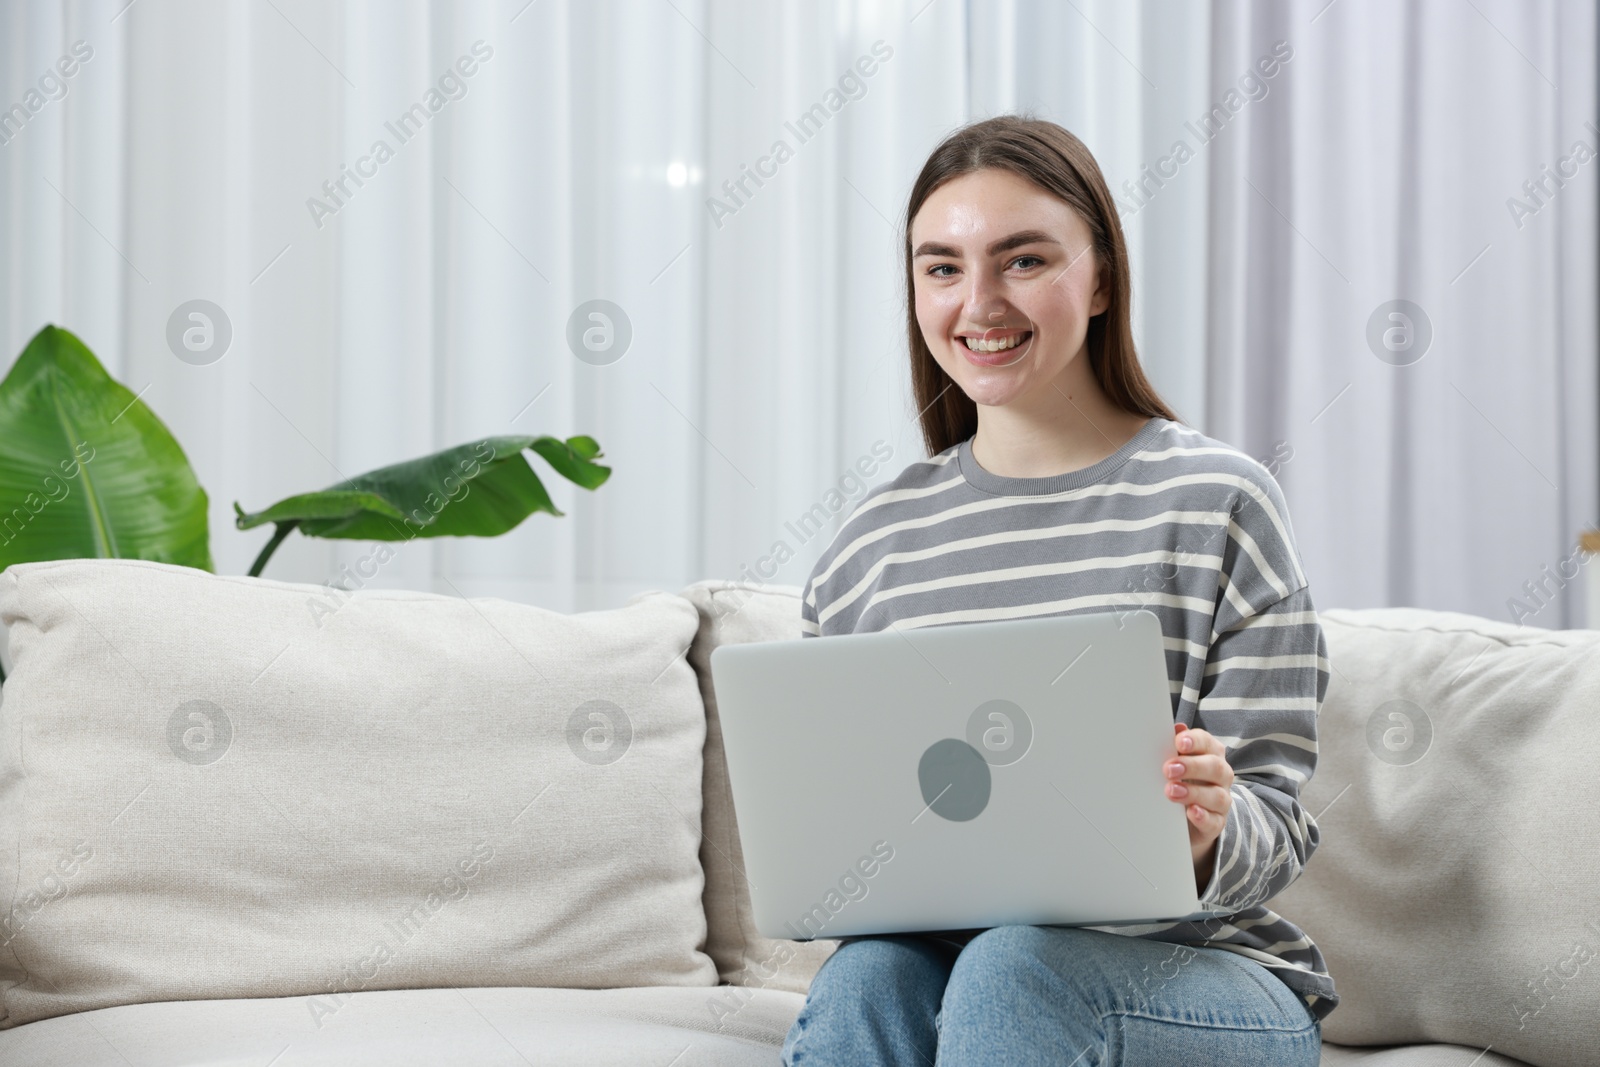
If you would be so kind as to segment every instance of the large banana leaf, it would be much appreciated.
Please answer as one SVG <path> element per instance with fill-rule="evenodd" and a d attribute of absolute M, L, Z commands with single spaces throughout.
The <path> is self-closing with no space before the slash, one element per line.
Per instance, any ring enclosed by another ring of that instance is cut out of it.
<path fill-rule="evenodd" d="M 493 436 L 362 474 L 323 490 L 290 496 L 260 511 L 246 513 L 236 501 L 236 527 L 243 530 L 274 522 L 275 531 L 249 573 L 257 576 L 282 540 L 296 528 L 308 536 L 380 541 L 443 536 L 495 536 L 508 531 L 536 511 L 561 516 L 523 452 L 529 448 L 543 457 L 558 474 L 591 491 L 606 481 L 611 468 L 592 462 L 602 454 L 593 437 L 577 436 L 566 439 L 544 436 Z"/>
<path fill-rule="evenodd" d="M 212 570 L 208 541 L 207 498 L 178 443 L 157 416 L 128 389 L 111 378 L 83 342 L 65 329 L 47 325 L 31 340 L 0 385 L 0 568 L 27 561 L 90 557 L 138 558 Z"/>

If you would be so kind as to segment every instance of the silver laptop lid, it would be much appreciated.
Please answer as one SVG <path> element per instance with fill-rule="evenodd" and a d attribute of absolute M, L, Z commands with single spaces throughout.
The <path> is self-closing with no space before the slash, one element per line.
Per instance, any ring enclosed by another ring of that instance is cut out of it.
<path fill-rule="evenodd" d="M 718 647 L 710 660 L 756 925 L 764 936 L 798 939 L 909 931 L 983 928 L 1006 924 L 1092 925 L 1169 920 L 1199 913 L 1184 810 L 1164 795 L 1163 762 L 1175 754 L 1171 698 L 1159 621 L 1150 611 L 1130 611 L 994 621 Z"/>

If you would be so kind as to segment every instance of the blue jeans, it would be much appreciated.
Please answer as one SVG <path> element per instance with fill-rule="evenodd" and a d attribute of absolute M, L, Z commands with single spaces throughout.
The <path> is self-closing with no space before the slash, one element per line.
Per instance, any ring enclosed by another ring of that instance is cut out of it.
<path fill-rule="evenodd" d="M 1239 954 L 1213 947 L 1195 948 L 1088 929 L 1012 925 L 983 931 L 962 948 L 925 934 L 882 936 L 846 941 L 822 966 L 782 1049 L 787 1067 L 856 1067 L 867 1064 L 924 1067 L 981 1064 L 1063 1067 L 1256 1067 L 1317 1067 L 1320 1061 L 1321 1025 L 1302 1000 L 1268 970 Z"/>

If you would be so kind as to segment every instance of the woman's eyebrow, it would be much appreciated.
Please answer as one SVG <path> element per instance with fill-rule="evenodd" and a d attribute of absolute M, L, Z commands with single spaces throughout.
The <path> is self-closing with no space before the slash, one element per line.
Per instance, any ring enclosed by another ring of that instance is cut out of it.
<path fill-rule="evenodd" d="M 988 255 L 995 255 L 1024 245 L 1038 243 L 1061 244 L 1056 239 L 1043 231 L 1034 229 L 1019 231 L 991 243 L 986 250 Z M 931 255 L 944 257 L 959 258 L 960 251 L 952 246 L 937 242 L 928 241 L 921 244 L 915 250 L 913 258 Z"/>

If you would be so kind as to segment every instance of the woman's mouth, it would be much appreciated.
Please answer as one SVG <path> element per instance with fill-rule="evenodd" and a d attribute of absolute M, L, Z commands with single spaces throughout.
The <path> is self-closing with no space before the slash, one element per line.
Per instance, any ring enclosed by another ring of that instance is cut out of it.
<path fill-rule="evenodd" d="M 969 361 L 980 366 L 990 367 L 1007 365 L 1021 358 L 1025 351 L 1024 347 L 1034 334 L 1032 330 L 1013 331 L 988 331 L 989 336 L 987 340 L 971 335 L 958 336 L 957 340 Z"/>

